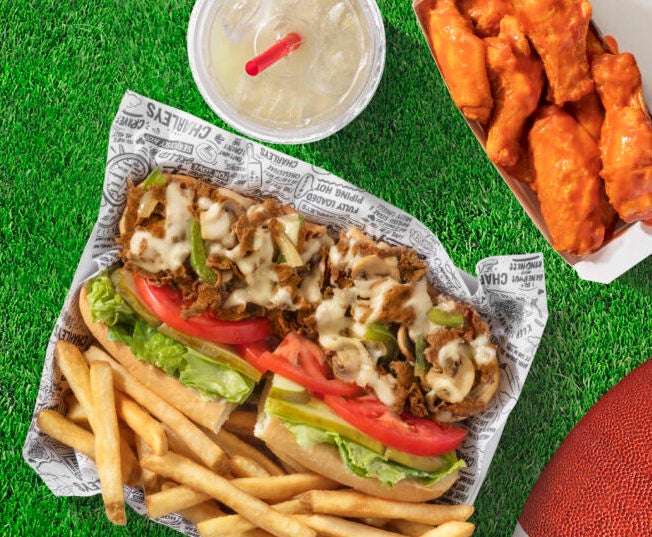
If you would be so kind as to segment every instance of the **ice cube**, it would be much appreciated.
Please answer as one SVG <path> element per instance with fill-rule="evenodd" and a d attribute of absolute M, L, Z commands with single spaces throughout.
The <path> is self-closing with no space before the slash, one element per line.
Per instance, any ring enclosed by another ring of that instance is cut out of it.
<path fill-rule="evenodd" d="M 261 16 L 262 8 L 261 10 L 262 0 L 236 0 L 231 3 L 226 3 L 221 7 L 218 15 L 221 19 L 226 36 L 230 41 L 238 41 L 244 38 L 248 34 L 252 34 Z"/>

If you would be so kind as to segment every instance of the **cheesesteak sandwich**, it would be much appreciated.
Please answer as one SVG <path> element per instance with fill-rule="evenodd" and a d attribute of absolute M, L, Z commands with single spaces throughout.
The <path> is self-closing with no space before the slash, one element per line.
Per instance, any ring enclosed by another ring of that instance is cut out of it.
<path fill-rule="evenodd" d="M 440 496 L 453 484 L 465 462 L 455 455 L 467 433 L 457 422 L 486 409 L 499 383 L 496 347 L 491 343 L 488 326 L 471 307 L 436 291 L 426 279 L 427 266 L 412 249 L 375 242 L 354 228 L 331 238 L 326 227 L 309 222 L 292 208 L 270 199 L 260 202 L 192 178 L 155 171 L 138 186 L 130 185 L 127 204 L 120 224 L 121 264 L 86 283 L 79 303 L 89 326 L 101 344 L 115 347 L 132 362 L 150 368 L 195 392 L 195 400 L 237 405 L 258 396 L 259 416 L 256 433 L 287 466 L 321 473 L 344 484 L 383 497 L 422 502 Z"/>

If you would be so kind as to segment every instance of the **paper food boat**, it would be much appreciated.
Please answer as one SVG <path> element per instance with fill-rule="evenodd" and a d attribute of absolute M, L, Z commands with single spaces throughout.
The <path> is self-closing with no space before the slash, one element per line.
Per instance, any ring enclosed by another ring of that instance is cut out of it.
<path fill-rule="evenodd" d="M 283 203 L 292 205 L 312 220 L 328 225 L 333 232 L 355 226 L 375 239 L 412 247 L 427 261 L 432 282 L 441 290 L 474 306 L 489 323 L 498 351 L 501 381 L 490 409 L 464 422 L 470 433 L 458 453 L 467 463 L 461 478 L 447 494 L 448 502 L 474 502 L 486 475 L 507 419 L 518 399 L 536 352 L 548 318 L 543 257 L 540 253 L 491 257 L 478 261 L 476 278 L 456 268 L 440 241 L 417 219 L 324 170 L 242 137 L 234 135 L 189 114 L 132 92 L 126 92 L 110 131 L 103 195 L 96 224 L 83 252 L 70 289 L 49 340 L 34 414 L 23 449 L 23 457 L 56 496 L 88 496 L 100 493 L 100 484 L 93 461 L 45 435 L 38 427 L 35 417 L 44 408 L 66 411 L 61 373 L 54 360 L 54 346 L 60 338 L 84 348 L 93 341 L 79 314 L 78 299 L 81 283 L 103 269 L 117 263 L 119 248 L 116 243 L 119 221 L 125 204 L 128 180 L 141 181 L 155 167 L 169 173 L 181 173 L 255 197 L 274 197 Z M 197 535 L 196 527 L 179 515 L 172 514 L 155 520 L 188 535 Z M 126 487 L 126 500 L 133 509 L 146 517 L 142 490 Z"/>
<path fill-rule="evenodd" d="M 592 23 L 603 36 L 611 35 L 616 38 L 621 52 L 631 52 L 635 56 L 642 75 L 644 98 L 647 103 L 652 103 L 652 50 L 648 36 L 649 24 L 652 19 L 652 4 L 644 0 L 629 0 L 615 3 L 609 0 L 592 0 L 593 14 Z M 614 236 L 593 253 L 580 257 L 564 252 L 557 252 L 574 269 L 581 279 L 608 284 L 652 254 L 652 226 L 639 222 L 627 225 L 621 222 L 616 228 Z M 538 199 L 528 184 L 519 181 L 500 166 L 494 165 L 527 214 L 549 243 L 552 244 L 552 239 L 542 216 Z M 432 0 L 414 0 L 413 7 L 438 69 L 441 71 L 428 37 L 422 14 L 424 8 Z M 479 123 L 464 119 L 484 149 L 486 140 L 485 132 Z"/>

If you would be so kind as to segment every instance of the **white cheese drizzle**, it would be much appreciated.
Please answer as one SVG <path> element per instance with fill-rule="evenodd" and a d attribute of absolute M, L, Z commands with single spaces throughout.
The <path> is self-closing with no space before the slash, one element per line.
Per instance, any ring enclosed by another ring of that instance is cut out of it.
<path fill-rule="evenodd" d="M 130 249 L 133 262 L 147 271 L 154 273 L 167 270 L 173 271 L 182 265 L 190 254 L 190 244 L 188 238 L 188 223 L 192 215 L 192 193 L 180 187 L 176 182 L 170 182 L 166 189 L 166 212 L 164 233 L 162 237 L 154 236 L 151 232 L 144 230 L 138 230 L 133 233 L 130 242 Z"/>

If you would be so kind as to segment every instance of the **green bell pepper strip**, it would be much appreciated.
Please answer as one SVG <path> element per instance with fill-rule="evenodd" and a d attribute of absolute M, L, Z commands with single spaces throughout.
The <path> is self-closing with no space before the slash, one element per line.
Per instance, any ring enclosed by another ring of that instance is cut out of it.
<path fill-rule="evenodd" d="M 424 355 L 425 344 L 424 339 L 422 335 L 418 335 L 415 340 L 415 370 L 417 373 L 425 370 L 425 353 Z"/>
<path fill-rule="evenodd" d="M 166 179 L 163 173 L 159 168 L 155 168 L 147 177 L 143 182 L 142 188 L 146 191 L 150 186 L 157 185 L 165 185 Z"/>
<path fill-rule="evenodd" d="M 427 312 L 428 319 L 435 324 L 448 327 L 457 328 L 462 328 L 464 325 L 464 318 L 462 313 L 457 311 L 447 311 L 434 307 Z"/>
<path fill-rule="evenodd" d="M 364 336 L 365 340 L 378 341 L 384 345 L 386 352 L 385 356 L 388 361 L 394 361 L 397 357 L 399 352 L 398 345 L 396 338 L 389 329 L 387 325 L 379 323 L 370 323 L 367 327 Z"/>
<path fill-rule="evenodd" d="M 194 218 L 190 220 L 188 233 L 191 247 L 190 258 L 190 262 L 193 269 L 197 274 L 201 278 L 206 282 L 213 285 L 217 280 L 217 274 L 206 265 L 206 255 L 199 222 Z"/>

